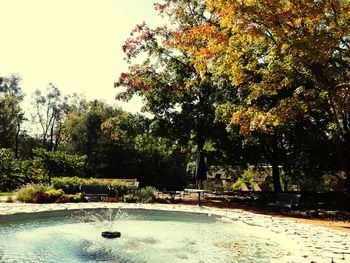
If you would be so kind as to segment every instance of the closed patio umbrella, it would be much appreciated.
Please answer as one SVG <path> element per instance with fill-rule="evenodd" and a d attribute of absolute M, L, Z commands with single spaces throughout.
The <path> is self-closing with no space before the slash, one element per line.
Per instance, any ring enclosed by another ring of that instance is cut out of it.
<path fill-rule="evenodd" d="M 202 184 L 202 180 L 203 181 L 207 179 L 205 162 L 204 159 L 204 154 L 201 150 L 199 153 L 198 151 L 196 162 L 194 174 L 194 178 L 198 187 L 198 189 L 201 189 Z"/>

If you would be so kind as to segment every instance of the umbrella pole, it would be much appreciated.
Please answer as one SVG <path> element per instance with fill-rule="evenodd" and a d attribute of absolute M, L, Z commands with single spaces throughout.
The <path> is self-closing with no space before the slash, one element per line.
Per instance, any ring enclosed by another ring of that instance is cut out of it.
<path fill-rule="evenodd" d="M 199 191 L 198 193 L 198 204 L 199 208 L 201 205 L 200 201 L 200 197 L 201 193 Z"/>
<path fill-rule="evenodd" d="M 199 208 L 201 206 L 200 197 L 201 193 L 202 192 L 198 191 L 198 203 L 197 201 Z M 200 180 L 198 180 L 198 189 L 201 190 L 202 181 Z"/>

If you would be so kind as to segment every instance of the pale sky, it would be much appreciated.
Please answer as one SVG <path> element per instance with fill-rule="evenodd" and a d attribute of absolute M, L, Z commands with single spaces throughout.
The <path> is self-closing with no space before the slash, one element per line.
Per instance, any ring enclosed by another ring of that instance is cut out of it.
<path fill-rule="evenodd" d="M 0 29 L 1 34 L 0 49 L 0 75 L 4 76 L 17 72 L 22 78 L 21 86 L 28 102 L 34 90 L 38 89 L 45 90 L 50 81 L 61 90 L 63 94 L 82 93 L 89 99 L 102 99 L 109 103 L 116 103 L 115 98 L 116 90 L 113 85 L 121 72 L 127 70 L 127 64 L 123 59 L 123 53 L 121 47 L 135 25 L 144 21 L 151 26 L 155 26 L 160 20 L 153 8 L 153 3 L 157 0 L 0 0 Z M 141 106 L 140 99 L 130 101 L 127 105 L 116 102 L 126 110 L 133 112 L 138 111 Z"/>

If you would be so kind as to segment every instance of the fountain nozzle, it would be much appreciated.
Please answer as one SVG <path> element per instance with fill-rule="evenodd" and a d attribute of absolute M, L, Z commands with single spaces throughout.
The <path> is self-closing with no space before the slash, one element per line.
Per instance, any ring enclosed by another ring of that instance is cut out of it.
<path fill-rule="evenodd" d="M 114 238 L 120 238 L 121 236 L 121 232 L 115 231 L 116 232 L 109 231 L 106 231 L 102 232 L 102 237 L 109 238 L 109 239 Z"/>

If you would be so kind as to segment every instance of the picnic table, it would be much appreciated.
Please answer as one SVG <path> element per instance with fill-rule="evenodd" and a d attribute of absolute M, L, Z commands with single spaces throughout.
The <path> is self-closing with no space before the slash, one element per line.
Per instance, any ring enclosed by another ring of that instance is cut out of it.
<path fill-rule="evenodd" d="M 201 194 L 207 192 L 206 190 L 200 189 L 195 189 L 187 188 L 183 190 L 188 193 L 197 193 L 198 195 L 198 206 L 201 206 L 200 200 Z"/>

